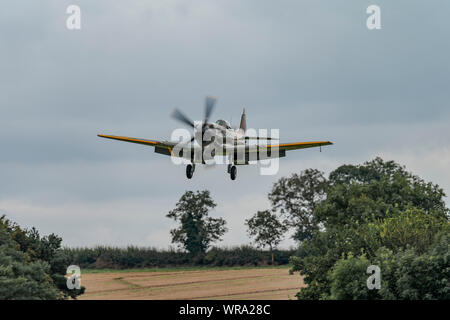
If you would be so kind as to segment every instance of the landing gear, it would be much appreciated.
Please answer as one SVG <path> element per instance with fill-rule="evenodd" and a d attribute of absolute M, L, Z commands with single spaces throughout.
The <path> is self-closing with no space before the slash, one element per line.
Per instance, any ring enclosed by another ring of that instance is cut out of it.
<path fill-rule="evenodd" d="M 227 169 L 227 173 L 230 174 L 231 172 L 231 168 L 233 165 L 232 164 L 228 164 Z"/>
<path fill-rule="evenodd" d="M 232 165 L 230 169 L 229 170 L 231 180 L 235 180 L 237 175 L 237 170 L 236 166 Z"/>
<path fill-rule="evenodd" d="M 186 175 L 188 179 L 191 179 L 195 170 L 195 165 L 193 164 L 188 164 L 186 168 Z"/>

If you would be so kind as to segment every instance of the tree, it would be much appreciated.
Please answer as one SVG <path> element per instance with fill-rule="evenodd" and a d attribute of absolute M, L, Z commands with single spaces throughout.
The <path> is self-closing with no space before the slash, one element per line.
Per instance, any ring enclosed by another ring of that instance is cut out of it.
<path fill-rule="evenodd" d="M 71 290 L 67 288 L 65 275 L 67 268 L 70 264 L 70 260 L 68 256 L 61 248 L 62 239 L 54 234 L 42 237 L 35 228 L 27 229 L 23 229 L 17 224 L 2 216 L 0 219 L 0 228 L 6 236 L 10 237 L 8 241 L 4 240 L 7 245 L 4 249 L 9 257 L 1 261 L 0 268 L 6 268 L 5 277 L 14 278 L 6 281 L 10 286 L 11 292 L 16 292 L 8 298 L 20 298 L 31 299 L 33 294 L 40 299 L 65 299 L 69 297 L 74 298 L 83 293 L 86 288 L 75 289 Z M 47 289 L 49 283 L 58 294 L 54 295 L 52 290 L 46 290 L 46 294 L 40 297 L 38 288 L 42 284 L 30 285 L 30 288 L 35 288 L 35 291 L 21 294 L 20 287 L 24 277 L 30 268 L 36 271 L 36 276 L 30 276 L 34 280 L 38 279 L 44 282 Z M 17 252 L 10 251 L 13 247 Z M 15 269 L 14 265 L 20 265 Z M 39 276 L 43 271 L 44 275 Z"/>
<path fill-rule="evenodd" d="M 219 218 L 215 218 L 209 217 L 209 211 L 216 206 L 210 195 L 209 191 L 205 190 L 195 192 L 189 191 L 185 192 L 177 203 L 175 209 L 171 210 L 167 215 L 168 218 L 171 218 L 180 223 L 179 227 L 170 231 L 173 243 L 177 243 L 186 250 L 193 256 L 200 256 L 204 255 L 210 244 L 221 239 L 222 235 L 227 231 L 225 219 Z"/>
<path fill-rule="evenodd" d="M 344 165 L 331 172 L 329 178 L 330 187 L 327 192 L 326 199 L 316 206 L 315 214 L 318 220 L 327 228 L 340 227 L 382 218 L 388 215 L 398 213 L 414 207 L 422 210 L 427 214 L 438 216 L 444 218 L 448 215 L 448 210 L 445 205 L 444 199 L 445 195 L 442 189 L 437 185 L 430 182 L 426 182 L 411 173 L 406 171 L 404 167 L 392 161 L 385 162 L 380 157 L 360 165 Z"/>
<path fill-rule="evenodd" d="M 397 253 L 385 247 L 379 248 L 371 262 L 363 255 L 354 258 L 351 253 L 347 258 L 340 258 L 329 273 L 329 279 L 331 283 L 331 295 L 325 298 L 334 299 L 390 299 L 422 300 L 439 299 L 446 300 L 450 299 L 450 268 L 448 262 L 450 255 L 450 238 L 448 234 L 442 234 L 427 252 L 420 254 L 413 248 L 397 250 Z M 366 285 L 367 275 L 367 267 L 372 264 L 379 266 L 381 273 L 381 290 L 368 290 Z"/>
<path fill-rule="evenodd" d="M 294 174 L 288 178 L 283 177 L 275 183 L 268 197 L 271 202 L 273 210 L 279 210 L 282 216 L 286 217 L 285 223 L 296 230 L 292 238 L 300 242 L 310 239 L 314 231 L 319 229 L 319 222 L 314 214 L 316 205 L 325 198 L 328 187 L 328 182 L 321 172 L 315 169 L 307 169 L 298 174 Z"/>
<path fill-rule="evenodd" d="M 366 282 L 368 276 L 366 272 L 367 268 L 370 264 L 367 258 L 363 255 L 358 257 L 354 257 L 350 254 L 347 258 L 338 260 L 330 272 L 328 277 L 331 283 L 330 293 L 329 299 L 336 300 L 367 300 L 376 296 L 377 290 L 368 290 Z"/>
<path fill-rule="evenodd" d="M 373 265 L 379 258 L 380 250 L 392 250 L 392 255 L 383 272 L 384 277 L 389 275 L 386 268 L 396 268 L 400 266 L 395 260 L 407 261 L 406 257 L 418 263 L 423 270 L 428 258 L 424 256 L 436 242 L 439 235 L 450 233 L 448 210 L 445 205 L 443 191 L 438 185 L 424 181 L 393 161 L 383 161 L 380 157 L 360 165 L 344 165 L 330 173 L 326 194 L 321 201 L 316 203 L 312 213 L 318 223 L 322 224 L 324 228 L 314 230 L 310 239 L 301 243 L 298 257 L 292 257 L 293 271 L 299 271 L 304 277 L 304 281 L 308 286 L 301 289 L 297 296 L 301 299 L 327 299 L 331 297 L 347 297 L 360 298 L 366 296 L 363 283 L 358 282 L 358 287 L 342 286 L 343 281 L 354 273 L 354 263 L 359 263 L 360 270 L 369 260 Z M 397 284 L 393 289 L 379 296 L 367 295 L 368 298 L 381 298 L 404 299 L 408 297 L 432 297 L 429 292 L 413 294 L 407 289 L 401 295 Z M 405 281 L 405 288 L 413 288 L 414 277 L 403 277 L 398 273 L 392 273 L 390 282 L 395 283 Z M 437 283 L 446 279 L 444 272 L 432 275 Z M 434 259 L 446 261 L 449 251 Z M 438 270 L 430 259 L 428 263 L 431 270 Z"/>
<path fill-rule="evenodd" d="M 17 245 L 10 237 L 4 227 L 0 225 L 0 300 L 13 299 L 18 300 L 59 299 L 59 292 L 54 285 L 52 280 L 49 276 L 50 271 L 50 267 L 47 263 L 40 261 L 30 262 L 26 254 L 17 249 Z"/>
<path fill-rule="evenodd" d="M 262 247 L 269 246 L 272 261 L 272 265 L 274 263 L 274 259 L 273 248 L 277 246 L 281 241 L 285 232 L 287 231 L 287 227 L 278 220 L 277 215 L 267 210 L 263 211 L 259 211 L 251 218 L 246 220 L 245 224 L 248 226 L 248 233 L 251 237 L 255 237 L 255 241 L 258 247 Z"/>

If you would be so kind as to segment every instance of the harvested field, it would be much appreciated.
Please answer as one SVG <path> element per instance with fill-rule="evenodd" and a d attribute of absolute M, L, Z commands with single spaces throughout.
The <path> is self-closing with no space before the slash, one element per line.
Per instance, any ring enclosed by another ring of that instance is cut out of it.
<path fill-rule="evenodd" d="M 299 274 L 289 275 L 287 268 L 249 268 L 235 269 L 220 269 L 216 268 L 192 270 L 148 271 L 114 272 L 86 273 L 82 274 L 82 285 L 86 287 L 86 293 L 78 298 L 81 299 L 216 299 L 295 299 L 295 295 L 304 284 Z"/>

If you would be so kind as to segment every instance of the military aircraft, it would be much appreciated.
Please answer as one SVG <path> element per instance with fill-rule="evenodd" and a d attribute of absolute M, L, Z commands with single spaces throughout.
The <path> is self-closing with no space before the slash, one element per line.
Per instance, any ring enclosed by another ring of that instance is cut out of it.
<path fill-rule="evenodd" d="M 99 137 L 111 139 L 150 146 L 154 147 L 156 153 L 174 157 L 184 158 L 189 162 L 186 167 L 186 175 L 188 179 L 191 179 L 195 170 L 195 164 L 205 164 L 210 165 L 210 161 L 216 156 L 223 156 L 228 157 L 228 161 L 227 172 L 232 180 L 236 180 L 237 172 L 236 165 L 247 165 L 252 161 L 285 157 L 287 151 L 316 147 L 320 147 L 334 144 L 329 141 L 322 141 L 267 144 L 262 145 L 258 144 L 253 145 L 249 144 L 249 140 L 278 140 L 278 138 L 259 136 L 246 136 L 247 130 L 245 108 L 242 114 L 239 128 L 235 129 L 226 121 L 221 119 L 215 122 L 208 122 L 216 102 L 216 98 L 212 97 L 206 97 L 204 120 L 201 122 L 194 122 L 177 109 L 173 110 L 172 117 L 194 129 L 194 134 L 190 140 L 180 142 L 152 140 L 111 135 L 98 134 Z M 209 147 L 209 153 L 204 152 Z"/>

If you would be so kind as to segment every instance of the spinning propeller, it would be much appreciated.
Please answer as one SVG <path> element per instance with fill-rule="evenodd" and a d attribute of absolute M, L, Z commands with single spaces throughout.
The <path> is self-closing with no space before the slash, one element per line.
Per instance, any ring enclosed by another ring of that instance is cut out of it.
<path fill-rule="evenodd" d="M 205 114 L 201 129 L 202 135 L 205 133 L 209 119 L 211 115 L 214 108 L 216 102 L 216 98 L 214 97 L 208 96 L 205 100 L 205 110 L 204 114 Z M 171 117 L 193 128 L 194 129 L 196 128 L 194 122 L 179 110 L 177 109 L 176 109 L 172 112 Z M 194 135 L 189 142 L 193 142 L 195 139 L 195 132 Z"/>

